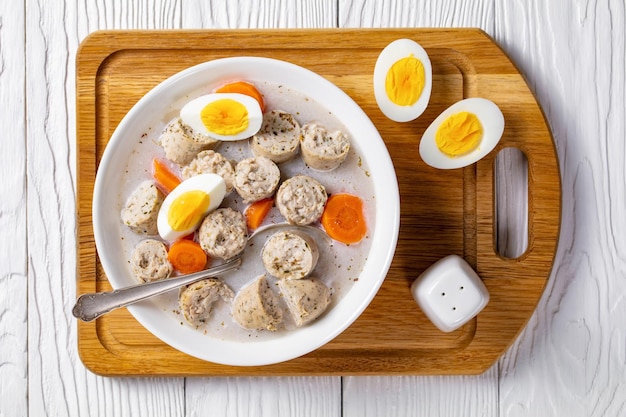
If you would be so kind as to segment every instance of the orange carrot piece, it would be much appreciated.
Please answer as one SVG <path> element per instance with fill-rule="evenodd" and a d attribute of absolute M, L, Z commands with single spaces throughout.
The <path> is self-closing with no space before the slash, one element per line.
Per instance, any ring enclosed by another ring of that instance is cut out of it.
<path fill-rule="evenodd" d="M 245 211 L 245 215 L 247 223 L 249 229 L 253 230 L 259 227 L 272 207 L 274 203 L 273 198 L 267 198 L 255 202 L 250 205 Z"/>
<path fill-rule="evenodd" d="M 206 254 L 199 244 L 194 241 L 186 239 L 181 239 L 174 242 L 170 247 L 168 253 L 168 259 L 175 269 L 184 274 L 188 274 L 198 272 L 204 270 L 207 264 L 208 259 Z"/>
<path fill-rule="evenodd" d="M 219 88 L 214 92 L 219 93 L 237 93 L 247 95 L 255 99 L 259 104 L 262 114 L 264 111 L 264 101 L 262 95 L 253 84 L 246 82 L 242 81 L 238 81 L 224 85 Z"/>
<path fill-rule="evenodd" d="M 334 194 L 329 197 L 321 219 L 321 223 L 328 235 L 335 240 L 347 244 L 359 243 L 367 233 L 367 227 L 363 212 L 363 202 L 359 197 L 349 194 Z"/>
<path fill-rule="evenodd" d="M 181 183 L 181 181 L 176 174 L 173 173 L 165 163 L 155 158 L 153 161 L 153 177 L 156 181 L 157 185 L 164 193 L 169 194 L 175 187 Z"/>

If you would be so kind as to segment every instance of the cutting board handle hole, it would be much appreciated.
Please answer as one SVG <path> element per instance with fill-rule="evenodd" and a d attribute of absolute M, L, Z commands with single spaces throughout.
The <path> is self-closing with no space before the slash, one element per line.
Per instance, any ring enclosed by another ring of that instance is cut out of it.
<path fill-rule="evenodd" d="M 516 259 L 520 257 L 527 251 L 529 239 L 528 228 L 528 159 L 524 152 L 517 148 L 508 147 L 501 150 L 496 156 L 494 169 L 495 197 L 495 245 L 496 251 L 500 256 L 510 259 Z"/>

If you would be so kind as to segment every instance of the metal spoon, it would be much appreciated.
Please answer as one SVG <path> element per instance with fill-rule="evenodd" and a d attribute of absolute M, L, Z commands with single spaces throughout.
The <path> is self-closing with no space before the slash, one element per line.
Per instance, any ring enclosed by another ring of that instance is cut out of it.
<path fill-rule="evenodd" d="M 201 280 L 213 276 L 238 268 L 242 262 L 242 253 L 236 257 L 220 265 L 195 273 L 173 278 L 130 286 L 107 292 L 87 293 L 80 296 L 72 310 L 72 314 L 77 318 L 83 321 L 91 321 L 111 311 L 146 299 Z M 248 242 L 259 234 L 271 229 L 286 228 L 298 228 L 313 231 L 326 240 L 330 245 L 330 239 L 322 230 L 309 226 L 296 226 L 285 223 L 277 223 L 258 228 L 248 238 Z"/>
<path fill-rule="evenodd" d="M 77 300 L 72 312 L 75 317 L 83 321 L 91 321 L 115 309 L 127 306 L 137 302 L 201 280 L 213 276 L 238 268 L 242 262 L 241 255 L 220 265 L 195 273 L 173 278 L 130 286 L 107 292 L 89 293 L 81 295 Z"/>

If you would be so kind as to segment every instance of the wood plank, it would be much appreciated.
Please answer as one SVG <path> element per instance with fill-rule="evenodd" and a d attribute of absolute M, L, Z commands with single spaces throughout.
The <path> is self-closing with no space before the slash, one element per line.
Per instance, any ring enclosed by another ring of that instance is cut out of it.
<path fill-rule="evenodd" d="M 27 66 L 22 61 L 22 71 L 26 70 L 26 97 L 24 102 L 24 85 L 12 87 L 20 89 L 12 94 L 22 104 L 8 107 L 18 109 L 27 106 L 28 198 L 27 204 L 29 265 L 28 277 L 28 366 L 19 367 L 21 372 L 28 370 L 28 383 L 22 385 L 19 378 L 14 379 L 7 394 L 15 393 L 9 402 L 20 404 L 18 388 L 28 389 L 28 406 L 6 415 L 143 415 L 184 416 L 184 381 L 180 379 L 124 380 L 106 379 L 92 374 L 83 367 L 78 357 L 76 323 L 70 312 L 76 297 L 74 282 L 76 274 L 76 216 L 75 69 L 76 50 L 81 39 L 90 31 L 102 28 L 171 28 L 179 23 L 180 3 L 176 1 L 91 2 L 54 0 L 44 2 L 28 0 L 24 2 L 3 2 L 3 8 L 11 4 L 26 13 L 26 42 L 15 43 L 27 53 Z M 19 22 L 15 15 L 2 22 L 5 29 Z M 14 34 L 24 34 L 24 29 L 15 29 Z M 2 42 L 2 51 L 8 42 Z M 19 297 L 19 292 L 11 295 Z"/>
<path fill-rule="evenodd" d="M 458 1 L 442 1 L 434 2 L 426 0 L 338 0 L 338 15 L 339 27 L 346 28 L 374 28 L 389 27 L 434 28 L 469 27 L 480 28 L 489 33 L 493 33 L 495 11 L 493 2 L 484 0 Z"/>
<path fill-rule="evenodd" d="M 0 204 L 0 228 L 3 237 L 0 241 L 0 415 L 20 415 L 28 408 L 27 373 L 28 366 L 27 347 L 28 338 L 27 317 L 28 282 L 27 277 L 28 263 L 26 214 L 24 208 L 26 204 L 26 140 L 24 99 L 25 77 L 24 71 L 25 61 L 25 30 L 24 1 L 0 3 L 0 85 L 2 108 L 0 115 L 0 124 L 6 133 L 0 143 L 0 176 L 2 180 Z"/>
<path fill-rule="evenodd" d="M 213 1 L 193 0 L 187 0 L 183 2 L 183 28 L 188 29 L 252 29 L 263 28 L 267 29 L 290 28 L 331 28 L 336 26 L 337 14 L 336 1 L 332 0 L 271 0 L 262 2 L 246 0 Z"/>
<path fill-rule="evenodd" d="M 623 214 L 626 197 L 624 178 L 626 92 L 624 71 L 626 34 L 626 10 L 623 2 L 562 3 L 506 1 L 497 3 L 496 14 L 498 24 L 494 35 L 527 77 L 550 122 L 560 156 L 563 185 L 563 225 L 555 268 L 539 305 L 528 326 L 501 361 L 501 416 L 539 415 L 550 416 L 622 416 L 626 405 L 624 344 L 626 305 L 624 298 L 626 291 L 624 254 L 626 250 L 626 221 Z"/>
<path fill-rule="evenodd" d="M 80 323 L 79 336 L 83 360 L 101 372 L 119 374 L 147 373 L 204 374 L 274 374 L 479 373 L 489 367 L 516 336 L 532 312 L 550 271 L 559 225 L 559 179 L 553 145 L 541 113 L 521 76 L 489 38 L 477 30 L 332 31 L 213 31 L 209 36 L 220 41 L 208 51 L 204 48 L 207 31 L 173 32 L 154 41 L 150 32 L 104 33 L 91 37 L 80 51 L 78 85 L 87 87 L 79 97 L 79 143 L 86 170 L 93 155 L 100 154 L 115 126 L 136 100 L 160 80 L 188 66 L 215 57 L 238 55 L 246 47 L 256 55 L 270 56 L 304 65 L 336 82 L 362 106 L 380 130 L 393 157 L 404 198 L 401 237 L 392 269 L 373 303 L 356 323 L 331 343 L 302 358 L 268 367 L 234 368 L 193 360 L 167 347 L 146 342 L 154 352 L 162 352 L 168 358 L 146 357 L 130 347 L 141 344 L 128 328 L 136 325 L 129 315 L 121 313 L 101 319 L 98 325 Z M 445 107 L 464 96 L 489 97 L 502 107 L 508 126 L 499 149 L 510 146 L 522 149 L 529 158 L 529 191 L 533 205 L 529 217 L 530 250 L 521 259 L 504 260 L 494 253 L 493 190 L 493 154 L 467 170 L 438 172 L 405 156 L 416 130 L 422 130 Z M 400 36 L 415 36 L 430 51 L 436 74 L 433 100 L 423 119 L 400 126 L 384 118 L 374 105 L 366 80 L 381 47 Z M 408 292 L 408 285 L 420 271 L 444 255 L 455 252 L 464 254 L 482 276 L 491 294 L 491 302 L 480 316 L 457 332 L 443 335 L 417 309 Z M 79 291 L 95 291 L 93 252 L 79 258 L 90 273 L 79 276 Z M 80 176 L 80 203 L 89 206 L 92 175 Z M 442 216 L 435 216 L 427 209 L 436 200 Z M 94 247 L 86 231 L 80 248 Z M 98 112 L 93 112 L 93 96 L 100 94 Z M 383 337 L 370 337 L 386 327 L 390 329 Z M 185 48 L 171 54 L 184 37 Z M 141 65 L 158 59 L 160 67 Z M 90 223 L 83 213 L 81 226 L 88 227 Z M 109 345 L 98 351 L 98 341 Z M 338 61 L 339 56 L 350 56 L 349 60 Z M 311 48 L 323 49 L 312 55 Z M 289 50 L 280 49 L 289 41 Z M 458 89 L 450 97 L 449 88 Z M 138 87 L 128 91 L 126 84 Z M 389 323 L 390 315 L 399 318 Z M 470 202 L 462 207 L 457 201 Z M 102 357 L 114 353 L 108 361 Z M 335 51 L 328 55 L 324 48 Z M 461 184 L 474 184 L 469 189 Z"/>
<path fill-rule="evenodd" d="M 399 417 L 418 416 L 498 416 L 498 369 L 495 365 L 481 375 L 471 376 L 412 376 L 392 377 L 388 376 L 368 377 L 344 377 L 343 417 L 395 416 Z"/>
<path fill-rule="evenodd" d="M 211 413 L 217 416 L 287 416 L 291 417 L 320 416 L 342 416 L 341 393 L 341 377 L 298 377 L 223 377 L 203 378 L 187 378 L 186 391 L 186 405 L 187 411 L 191 416 L 195 412 L 199 415 L 210 407 Z"/>

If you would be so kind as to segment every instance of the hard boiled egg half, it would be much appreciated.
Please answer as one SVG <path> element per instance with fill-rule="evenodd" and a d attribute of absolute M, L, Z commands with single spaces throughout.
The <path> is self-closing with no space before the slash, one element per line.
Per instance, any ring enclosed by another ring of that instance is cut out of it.
<path fill-rule="evenodd" d="M 198 97 L 185 104 L 180 112 L 182 122 L 193 129 L 196 133 L 200 133 L 222 141 L 235 141 L 249 138 L 258 132 L 262 124 L 263 116 L 261 108 L 258 102 L 250 96 L 238 93 L 214 93 Z"/>
<path fill-rule="evenodd" d="M 504 130 L 504 116 L 496 104 L 484 98 L 469 98 L 455 103 L 440 114 L 425 131 L 422 137 L 419 148 L 420 155 L 427 164 L 435 168 L 444 169 L 460 168 L 475 163 L 493 150 L 500 140 Z"/>
<path fill-rule="evenodd" d="M 392 42 L 383 49 L 375 64 L 373 81 L 375 97 L 380 110 L 390 119 L 397 122 L 407 122 L 415 119 L 423 113 L 429 102 L 432 89 L 432 68 L 430 60 L 425 50 L 415 41 L 408 39 L 399 39 Z"/>
<path fill-rule="evenodd" d="M 217 174 L 208 173 L 191 177 L 182 182 L 168 194 L 164 200 L 157 217 L 157 227 L 160 237 L 171 242 L 194 232 L 208 213 L 216 209 L 222 202 L 226 192 L 225 180 Z"/>

